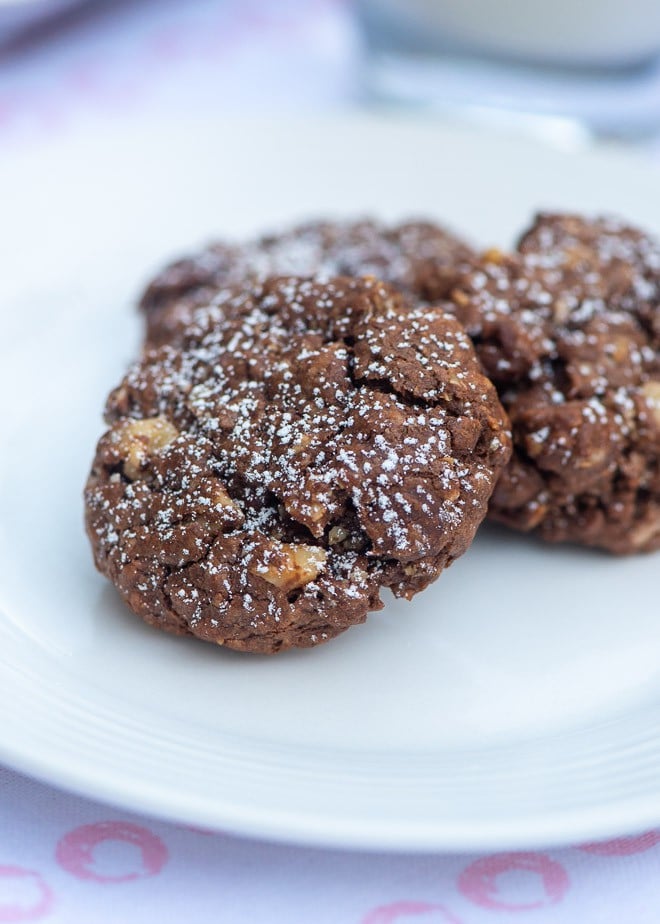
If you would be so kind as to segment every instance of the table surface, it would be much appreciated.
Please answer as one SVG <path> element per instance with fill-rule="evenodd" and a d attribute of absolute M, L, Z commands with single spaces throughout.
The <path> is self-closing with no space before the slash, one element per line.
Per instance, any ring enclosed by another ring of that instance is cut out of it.
<path fill-rule="evenodd" d="M 660 833 L 647 832 L 596 845 L 485 856 L 390 856 L 276 846 L 141 818 L 65 794 L 0 767 L 0 922 L 48 920 L 65 924 L 193 920 L 197 922 L 292 924 L 413 924 L 474 924 L 499 921 L 656 923 L 660 909 Z M 33 147 L 47 136 L 143 113 L 153 116 L 176 113 L 292 111 L 343 108 L 359 104 L 358 45 L 347 3 L 330 0 L 281 0 L 277 3 L 203 0 L 118 0 L 68 15 L 61 23 L 42 28 L 0 53 L 0 164 L 4 145 Z M 657 141 L 647 146 L 652 157 L 660 148 Z"/>

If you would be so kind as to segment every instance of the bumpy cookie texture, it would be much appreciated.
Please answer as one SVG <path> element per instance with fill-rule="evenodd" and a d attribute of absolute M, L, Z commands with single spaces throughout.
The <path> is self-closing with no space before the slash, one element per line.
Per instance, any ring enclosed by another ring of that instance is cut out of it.
<path fill-rule="evenodd" d="M 487 374 L 494 380 L 513 425 L 514 454 L 492 497 L 492 517 L 521 530 L 534 530 L 545 539 L 598 546 L 620 554 L 660 548 L 660 246 L 646 234 L 615 219 L 588 220 L 574 215 L 541 214 L 523 237 L 515 254 L 487 253 L 476 268 L 464 276 L 453 293 L 454 311 L 471 335 Z"/>
<path fill-rule="evenodd" d="M 222 323 L 210 312 L 200 313 L 180 345 L 148 349 L 108 400 L 108 431 L 100 440 L 85 494 L 87 526 L 98 568 L 113 581 L 130 607 L 152 625 L 246 651 L 271 653 L 294 646 L 308 647 L 331 638 L 382 606 L 379 589 L 389 586 L 396 595 L 411 598 L 468 548 L 485 512 L 496 478 L 510 455 L 508 424 L 493 387 L 482 374 L 471 343 L 454 318 L 439 309 L 419 310 L 400 294 L 373 279 L 336 278 L 327 282 L 275 277 L 228 297 L 217 307 Z"/>
<path fill-rule="evenodd" d="M 446 296 L 454 284 L 457 272 L 473 255 L 470 247 L 446 230 L 428 221 L 411 221 L 390 227 L 368 220 L 347 223 L 311 222 L 296 226 L 280 234 L 264 236 L 239 246 L 221 243 L 211 245 L 195 256 L 178 261 L 165 268 L 150 284 L 142 297 L 141 304 L 147 323 L 147 340 L 152 344 L 174 342 L 186 328 L 195 309 L 209 301 L 218 290 L 274 274 L 326 277 L 339 275 L 356 276 L 373 275 L 426 301 L 435 301 Z"/>

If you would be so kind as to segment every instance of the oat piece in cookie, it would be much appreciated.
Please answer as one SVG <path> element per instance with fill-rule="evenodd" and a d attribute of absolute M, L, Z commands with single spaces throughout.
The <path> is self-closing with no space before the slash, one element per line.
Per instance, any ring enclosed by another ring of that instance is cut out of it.
<path fill-rule="evenodd" d="M 492 385 L 482 374 L 471 343 L 455 319 L 438 308 L 417 309 L 406 297 L 374 279 L 336 278 L 326 282 L 275 277 L 226 298 L 218 313 L 203 312 L 180 345 L 148 349 L 107 401 L 108 432 L 100 439 L 86 491 L 86 523 L 98 569 L 110 578 L 132 610 L 154 626 L 246 651 L 271 653 L 294 646 L 308 647 L 328 640 L 381 607 L 380 588 L 389 587 L 398 596 L 411 598 L 468 548 L 483 517 L 497 476 L 511 455 L 507 422 Z"/>
<path fill-rule="evenodd" d="M 574 215 L 540 214 L 513 254 L 487 253 L 477 267 L 463 277 L 453 294 L 454 310 L 471 335 L 486 372 L 495 383 L 513 424 L 514 454 L 491 500 L 491 517 L 518 529 L 535 531 L 546 540 L 575 542 L 600 547 L 619 554 L 660 549 L 660 246 L 648 235 L 613 218 L 590 220 Z"/>
<path fill-rule="evenodd" d="M 427 221 L 411 221 L 390 227 L 368 220 L 343 223 L 312 222 L 296 226 L 280 234 L 264 236 L 241 245 L 213 244 L 196 255 L 173 263 L 156 276 L 143 295 L 141 305 L 147 324 L 147 341 L 153 344 L 173 342 L 187 326 L 195 309 L 211 300 L 218 289 L 240 285 L 246 280 L 277 274 L 287 275 L 350 276 L 374 275 L 426 301 L 434 301 L 446 296 L 454 283 L 457 271 L 474 254 L 467 245 L 442 227 Z"/>

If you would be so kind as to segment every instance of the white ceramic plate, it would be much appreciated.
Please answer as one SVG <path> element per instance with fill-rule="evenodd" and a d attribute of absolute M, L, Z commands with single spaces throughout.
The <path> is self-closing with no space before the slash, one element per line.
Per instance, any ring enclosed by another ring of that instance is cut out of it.
<path fill-rule="evenodd" d="M 0 173 L 3 266 L 0 282 L 3 332 L 0 369 L 0 758 L 13 766 L 73 790 L 170 819 L 278 839 L 314 844 L 389 849 L 517 848 L 616 834 L 660 823 L 660 618 L 657 556 L 618 560 L 593 552 L 542 546 L 509 533 L 485 530 L 469 553 L 413 604 L 395 603 L 325 647 L 272 658 L 247 657 L 151 631 L 128 613 L 93 568 L 82 528 L 81 490 L 100 424 L 101 403 L 138 346 L 139 326 L 130 304 L 146 275 L 166 257 L 215 233 L 235 235 L 313 214 L 377 213 L 387 218 L 419 213 L 445 219 L 481 243 L 506 243 L 538 206 L 617 211 L 660 232 L 660 175 L 630 158 L 587 154 L 570 156 L 487 134 L 405 122 L 345 118 L 321 122 L 126 126 L 4 153 Z"/>

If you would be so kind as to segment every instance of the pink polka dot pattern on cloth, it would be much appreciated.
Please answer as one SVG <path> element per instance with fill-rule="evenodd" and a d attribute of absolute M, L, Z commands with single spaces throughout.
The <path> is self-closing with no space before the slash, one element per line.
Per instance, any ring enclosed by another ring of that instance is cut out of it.
<path fill-rule="evenodd" d="M 162 841 L 146 828 L 129 822 L 106 821 L 79 827 L 71 831 L 60 840 L 56 848 L 56 860 L 61 867 L 72 875 L 79 879 L 91 880 L 102 883 L 113 883 L 124 882 L 155 875 L 159 873 L 168 860 L 168 850 Z M 141 862 L 139 868 L 117 874 L 109 874 L 99 871 L 96 867 L 94 852 L 101 844 L 114 841 L 132 845 L 138 848 L 141 854 Z"/>
<path fill-rule="evenodd" d="M 363 918 L 361 924 L 407 924 L 413 920 L 419 918 L 422 924 L 422 917 L 430 921 L 431 914 L 434 922 L 446 922 L 446 924 L 461 924 L 460 920 L 446 909 L 443 905 L 414 901 L 401 901 L 381 906 L 374 909 Z"/>
<path fill-rule="evenodd" d="M 619 838 L 603 842 L 580 845 L 579 849 L 594 854 L 602 856 L 626 856 L 646 851 L 660 843 L 660 832 L 650 831 L 637 836 Z"/>
<path fill-rule="evenodd" d="M 457 883 L 459 891 L 469 900 L 481 908 L 511 911 L 527 911 L 540 908 L 560 902 L 569 888 L 569 878 L 564 868 L 557 862 L 542 854 L 536 853 L 508 853 L 482 858 L 471 864 L 460 875 Z M 519 874 L 521 873 L 533 874 L 539 879 L 538 886 L 534 891 L 540 896 L 535 900 L 511 898 L 511 891 L 503 889 L 503 878 L 508 874 Z"/>
<path fill-rule="evenodd" d="M 0 866 L 0 922 L 24 922 L 40 920 L 49 913 L 53 905 L 53 897 L 51 889 L 44 881 L 39 873 L 16 866 Z"/>
<path fill-rule="evenodd" d="M 227 831 L 219 836 L 204 836 L 197 825 L 169 824 L 101 809 L 98 804 L 54 790 L 0 767 L 0 924 L 36 921 L 51 924 L 146 924 L 156 921 L 198 924 L 244 924 L 251 921 L 273 924 L 495 924 L 515 921 L 524 924 L 594 924 L 603 920 L 624 924 L 658 924 L 660 917 L 660 831 L 545 852 L 507 852 L 493 855 L 391 854 L 305 848 L 237 838 Z"/>

